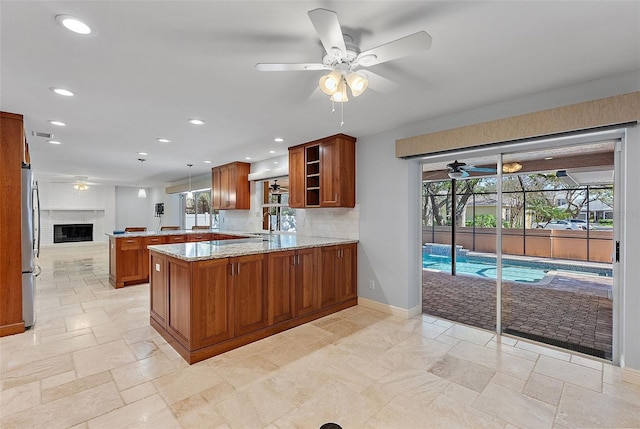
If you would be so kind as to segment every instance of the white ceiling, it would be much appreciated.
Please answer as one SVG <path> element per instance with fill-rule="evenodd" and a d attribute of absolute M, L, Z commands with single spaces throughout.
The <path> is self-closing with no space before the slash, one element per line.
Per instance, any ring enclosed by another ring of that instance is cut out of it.
<path fill-rule="evenodd" d="M 193 163 L 192 175 L 205 174 L 212 166 L 251 157 L 251 162 L 285 154 L 287 147 L 340 132 L 359 137 L 487 104 L 640 69 L 640 1 L 466 1 L 66 1 L 0 1 L 1 34 L 0 109 L 25 115 L 33 167 L 38 177 L 72 181 L 78 174 L 95 183 L 150 186 L 184 179 L 190 173 L 185 164 Z M 259 73 L 253 66 L 259 62 L 320 62 L 324 52 L 306 12 L 319 6 L 336 11 L 342 26 L 365 50 L 424 29 L 434 38 L 431 50 L 372 67 L 373 71 L 401 85 L 393 93 L 383 94 L 371 90 L 344 105 L 344 126 L 340 128 L 340 108 L 332 115 L 330 100 L 316 90 L 321 71 Z M 77 36 L 57 24 L 54 17 L 61 13 L 83 18 L 95 31 L 95 35 Z M 59 146 L 48 144 L 44 138 L 31 137 L 31 131 L 54 133 Z M 52 87 L 65 87 L 75 92 L 75 97 L 61 97 L 48 90 Z M 206 125 L 197 127 L 187 123 L 188 117 L 205 119 Z M 63 129 L 47 123 L 54 118 L 68 123 Z M 137 151 L 149 152 L 141 167 Z M 157 143 L 158 136 L 171 139 L 172 143 Z M 283 144 L 272 141 L 276 135 L 287 139 Z"/>

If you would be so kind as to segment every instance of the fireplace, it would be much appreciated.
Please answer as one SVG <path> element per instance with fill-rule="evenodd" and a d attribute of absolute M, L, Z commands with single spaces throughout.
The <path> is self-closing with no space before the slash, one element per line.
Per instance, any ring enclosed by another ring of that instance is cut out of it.
<path fill-rule="evenodd" d="M 85 241 L 93 241 L 93 224 L 54 224 L 54 243 L 78 242 Z"/>

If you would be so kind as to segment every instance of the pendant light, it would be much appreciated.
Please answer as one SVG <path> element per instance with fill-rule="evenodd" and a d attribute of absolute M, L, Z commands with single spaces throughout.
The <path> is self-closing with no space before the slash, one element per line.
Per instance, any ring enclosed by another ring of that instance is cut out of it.
<path fill-rule="evenodd" d="M 193 199 L 193 194 L 191 184 L 191 166 L 192 168 L 193 164 L 187 164 L 187 165 L 189 168 L 189 190 L 187 194 L 187 199 Z"/>
<path fill-rule="evenodd" d="M 146 191 L 141 185 L 138 191 L 138 198 L 147 198 Z M 146 159 L 141 158 L 137 159 L 141 162 L 141 168 L 142 170 L 142 166 L 145 160 Z"/>

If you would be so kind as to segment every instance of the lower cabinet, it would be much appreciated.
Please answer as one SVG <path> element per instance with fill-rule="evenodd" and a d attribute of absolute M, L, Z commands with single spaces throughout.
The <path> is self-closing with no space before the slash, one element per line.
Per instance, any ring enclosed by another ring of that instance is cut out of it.
<path fill-rule="evenodd" d="M 151 325 L 191 364 L 199 361 L 349 307 L 356 305 L 356 246 L 354 245 L 319 247 L 189 262 L 150 250 Z"/>
<path fill-rule="evenodd" d="M 318 296 L 320 252 L 318 248 L 310 248 L 293 251 L 274 252 L 268 254 L 268 280 L 269 302 L 269 324 L 279 323 L 314 311 L 319 308 Z"/>
<path fill-rule="evenodd" d="M 356 244 L 348 244 L 346 245 L 328 246 L 322 248 L 322 267 L 320 295 L 320 305 L 321 307 L 345 301 L 357 297 L 356 268 L 355 269 L 356 255 Z"/>

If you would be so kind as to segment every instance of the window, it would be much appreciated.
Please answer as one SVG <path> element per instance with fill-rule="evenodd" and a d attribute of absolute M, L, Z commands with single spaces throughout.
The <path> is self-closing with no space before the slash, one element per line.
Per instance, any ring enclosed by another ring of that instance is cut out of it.
<path fill-rule="evenodd" d="M 263 204 L 262 208 L 263 218 L 263 229 L 266 230 L 270 228 L 275 231 L 279 231 L 292 232 L 296 231 L 295 209 L 289 208 L 288 179 L 286 177 L 263 182 Z"/>
<path fill-rule="evenodd" d="M 181 203 L 183 207 L 184 219 L 183 217 L 184 226 L 183 224 L 184 229 L 190 229 L 194 226 L 208 226 L 212 228 L 218 228 L 218 210 L 211 210 L 211 189 L 206 189 L 192 192 L 193 197 L 189 198 L 187 193 L 181 194 Z"/>

